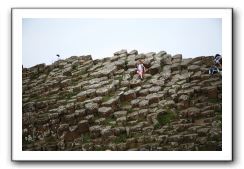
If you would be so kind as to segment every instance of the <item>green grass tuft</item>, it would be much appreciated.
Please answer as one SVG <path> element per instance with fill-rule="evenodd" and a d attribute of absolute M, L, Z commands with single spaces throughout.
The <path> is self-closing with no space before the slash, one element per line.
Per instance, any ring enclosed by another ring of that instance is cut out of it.
<path fill-rule="evenodd" d="M 160 126 L 161 126 L 165 125 L 169 123 L 175 119 L 176 119 L 177 115 L 176 113 L 170 110 L 167 111 L 163 114 L 159 114 L 157 117 L 158 122 Z"/>
<path fill-rule="evenodd" d="M 81 136 L 82 137 L 82 141 L 83 143 L 87 143 L 91 142 L 91 138 L 89 133 L 86 133 Z"/>
<path fill-rule="evenodd" d="M 118 136 L 114 141 L 115 144 L 116 142 L 116 144 L 125 142 L 127 137 L 126 134 L 122 134 Z"/>

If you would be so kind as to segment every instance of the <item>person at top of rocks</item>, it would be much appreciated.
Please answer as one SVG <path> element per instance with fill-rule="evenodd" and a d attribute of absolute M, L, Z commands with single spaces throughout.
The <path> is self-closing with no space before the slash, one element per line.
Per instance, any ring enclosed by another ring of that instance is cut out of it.
<path fill-rule="evenodd" d="M 212 75 L 220 72 L 216 65 L 212 65 L 209 70 L 209 74 Z"/>
<path fill-rule="evenodd" d="M 216 54 L 214 58 L 214 61 L 216 65 L 219 65 L 222 69 L 222 56 L 220 54 Z"/>
<path fill-rule="evenodd" d="M 139 60 L 139 63 L 137 65 L 137 74 L 138 74 L 140 79 L 143 80 L 143 76 L 146 70 L 145 66 L 144 65 L 142 60 Z"/>

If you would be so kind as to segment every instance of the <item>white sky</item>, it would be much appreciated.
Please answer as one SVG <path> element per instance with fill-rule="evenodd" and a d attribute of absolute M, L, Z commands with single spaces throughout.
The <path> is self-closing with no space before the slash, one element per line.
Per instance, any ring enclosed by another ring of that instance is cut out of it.
<path fill-rule="evenodd" d="M 182 53 L 184 58 L 202 56 L 214 55 L 217 53 L 222 53 L 222 49 L 221 45 L 222 41 L 222 24 L 221 19 L 209 19 L 205 18 L 201 19 L 37 19 L 33 19 L 23 19 L 23 32 L 22 37 L 23 53 L 23 63 L 24 67 L 30 67 L 40 63 L 50 64 L 57 60 L 56 54 L 60 55 L 62 59 L 72 56 L 78 56 L 91 54 L 93 59 L 113 56 L 113 53 L 122 49 L 127 49 L 128 52 L 134 49 L 138 50 L 139 53 L 156 52 L 163 50 L 172 55 Z"/>

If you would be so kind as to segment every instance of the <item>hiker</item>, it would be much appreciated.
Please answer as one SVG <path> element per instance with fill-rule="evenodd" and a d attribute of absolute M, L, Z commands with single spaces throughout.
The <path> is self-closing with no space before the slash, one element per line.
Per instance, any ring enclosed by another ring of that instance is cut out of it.
<path fill-rule="evenodd" d="M 209 70 L 209 74 L 212 75 L 220 72 L 218 68 L 216 67 L 218 66 L 212 65 Z"/>
<path fill-rule="evenodd" d="M 138 74 L 140 79 L 143 80 L 143 74 L 145 73 L 146 69 L 142 61 L 143 60 L 139 60 L 139 63 L 137 65 L 137 74 Z"/>
<path fill-rule="evenodd" d="M 216 54 L 214 58 L 214 60 L 215 64 L 220 66 L 221 68 L 222 66 L 222 56 L 220 54 Z"/>

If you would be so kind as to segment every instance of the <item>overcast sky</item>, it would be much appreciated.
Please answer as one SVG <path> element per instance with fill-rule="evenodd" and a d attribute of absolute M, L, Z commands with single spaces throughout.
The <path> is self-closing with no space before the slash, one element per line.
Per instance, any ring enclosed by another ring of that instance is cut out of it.
<path fill-rule="evenodd" d="M 222 24 L 221 19 L 215 19 L 23 19 L 23 32 L 22 37 L 23 53 L 23 63 L 24 67 L 30 67 L 40 63 L 50 64 L 57 60 L 56 54 L 60 55 L 62 59 L 72 56 L 78 56 L 91 54 L 94 59 L 112 56 L 114 52 L 123 49 L 131 50 L 136 49 L 139 53 L 156 52 L 163 50 L 172 55 L 182 53 L 184 58 L 202 56 L 214 55 L 217 53 L 222 53 L 222 49 L 221 45 L 222 39 Z"/>

